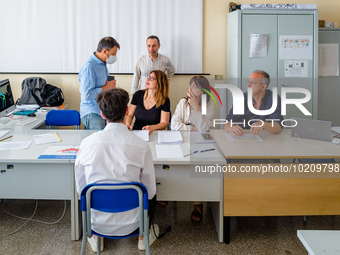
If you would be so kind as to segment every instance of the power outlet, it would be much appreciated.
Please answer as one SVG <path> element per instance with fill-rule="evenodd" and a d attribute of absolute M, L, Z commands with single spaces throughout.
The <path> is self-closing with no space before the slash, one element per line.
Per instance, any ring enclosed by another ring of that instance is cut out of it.
<path fill-rule="evenodd" d="M 215 75 L 215 80 L 223 80 L 223 75 Z"/>

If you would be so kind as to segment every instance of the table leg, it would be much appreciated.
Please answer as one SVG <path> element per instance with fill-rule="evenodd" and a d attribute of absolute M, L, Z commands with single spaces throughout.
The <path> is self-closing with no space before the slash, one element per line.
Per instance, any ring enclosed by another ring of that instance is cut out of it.
<path fill-rule="evenodd" d="M 228 217 L 224 216 L 224 242 L 227 244 L 231 243 L 230 242 L 230 217 Z"/>

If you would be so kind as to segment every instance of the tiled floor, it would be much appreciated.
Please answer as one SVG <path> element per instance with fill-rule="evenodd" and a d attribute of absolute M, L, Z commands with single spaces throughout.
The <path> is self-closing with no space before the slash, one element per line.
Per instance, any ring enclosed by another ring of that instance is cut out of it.
<path fill-rule="evenodd" d="M 190 215 L 194 204 L 187 202 L 170 202 L 166 208 L 157 207 L 155 222 L 159 224 L 162 233 L 171 224 L 172 230 L 163 238 L 155 241 L 151 248 L 151 254 L 261 254 L 280 254 L 284 255 L 291 254 L 308 254 L 295 234 L 298 229 L 340 229 L 340 216 L 307 216 L 307 222 L 303 223 L 303 217 L 239 217 L 231 219 L 231 243 L 228 245 L 218 242 L 217 236 L 210 211 L 204 203 L 204 219 L 202 223 L 197 224 L 190 222 Z M 81 241 L 70 241 L 70 207 L 68 201 L 65 215 L 59 223 L 52 225 L 31 221 L 26 224 L 16 233 L 6 237 L 2 236 L 14 231 L 26 221 L 3 213 L 3 208 L 12 213 L 25 217 L 29 217 L 33 214 L 36 204 L 35 200 L 7 200 L 6 204 L 0 204 L 0 254 L 20 255 L 53 254 L 80 254 Z M 37 210 L 33 219 L 52 222 L 57 220 L 62 215 L 64 208 L 64 201 L 47 201 L 39 200 Z M 145 254 L 137 249 L 138 237 L 128 239 L 114 240 L 105 239 L 105 248 L 102 254 Z M 94 254 L 88 244 L 86 254 Z"/>

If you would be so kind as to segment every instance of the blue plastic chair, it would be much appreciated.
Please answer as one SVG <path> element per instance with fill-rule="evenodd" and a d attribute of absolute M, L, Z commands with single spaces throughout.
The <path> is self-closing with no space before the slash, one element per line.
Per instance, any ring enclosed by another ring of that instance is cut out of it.
<path fill-rule="evenodd" d="M 144 237 L 145 249 L 147 255 L 150 255 L 149 246 L 149 234 L 148 211 L 149 205 L 148 196 L 148 192 L 146 188 L 143 184 L 136 182 L 131 182 L 132 183 L 100 184 L 95 183 L 87 185 L 81 192 L 81 204 L 83 228 L 83 236 L 81 254 L 84 255 L 86 249 L 87 237 L 91 238 L 93 234 L 104 238 L 117 239 L 122 239 L 138 235 Z M 139 232 L 135 231 L 129 235 L 121 236 L 108 236 L 97 233 L 91 229 L 91 209 L 93 209 L 108 213 L 116 213 L 128 211 L 135 208 L 139 208 Z M 97 238 L 97 253 L 100 254 L 100 238 Z"/>
<path fill-rule="evenodd" d="M 49 130 L 51 125 L 52 126 L 71 126 L 75 125 L 77 129 L 80 129 L 81 120 L 80 119 L 80 115 L 78 111 L 76 110 L 52 110 L 47 113 L 46 118 L 46 126 Z"/>

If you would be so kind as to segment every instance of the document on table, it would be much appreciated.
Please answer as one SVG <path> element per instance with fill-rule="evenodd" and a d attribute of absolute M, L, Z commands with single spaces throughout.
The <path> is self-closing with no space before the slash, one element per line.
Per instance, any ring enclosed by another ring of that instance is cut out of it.
<path fill-rule="evenodd" d="M 147 130 L 135 130 L 131 132 L 133 132 L 133 133 L 147 142 L 149 142 L 149 134 Z"/>
<path fill-rule="evenodd" d="M 37 120 L 37 118 L 27 117 L 22 118 L 24 119 L 16 120 L 15 124 L 20 126 L 24 126 Z"/>
<path fill-rule="evenodd" d="M 53 133 L 47 133 L 36 135 L 33 136 L 34 140 L 37 145 L 50 143 L 61 142 L 61 140 L 57 133 L 55 132 Z"/>
<path fill-rule="evenodd" d="M 183 154 L 180 145 L 157 145 L 155 146 L 156 148 L 157 158 L 182 158 L 183 156 Z"/>
<path fill-rule="evenodd" d="M 42 154 L 37 158 L 39 159 L 75 159 L 79 150 L 79 145 L 67 145 L 63 146 L 51 146 Z"/>
<path fill-rule="evenodd" d="M 29 148 L 30 144 L 31 146 L 32 141 L 18 141 L 16 142 L 1 142 L 0 145 L 0 150 L 21 150 Z"/>
<path fill-rule="evenodd" d="M 220 157 L 222 156 L 213 144 L 191 144 L 190 149 L 191 153 L 193 153 L 195 154 L 193 154 L 195 158 L 211 158 Z M 196 153 L 194 153 L 195 151 Z"/>
<path fill-rule="evenodd" d="M 340 127 L 332 127 L 332 131 L 333 131 L 340 135 Z M 1 137 L 1 136 L 0 135 L 0 137 Z"/>
<path fill-rule="evenodd" d="M 0 138 L 1 138 L 10 132 L 12 130 L 0 130 Z"/>
<path fill-rule="evenodd" d="M 183 141 L 182 135 L 181 135 L 180 131 L 163 132 L 159 131 L 161 132 L 158 132 L 158 143 L 182 143 Z"/>
<path fill-rule="evenodd" d="M 263 141 L 261 137 L 257 135 L 247 134 L 244 135 L 239 137 L 235 137 L 234 135 L 230 134 L 225 134 L 229 141 L 251 141 L 256 142 Z"/>

